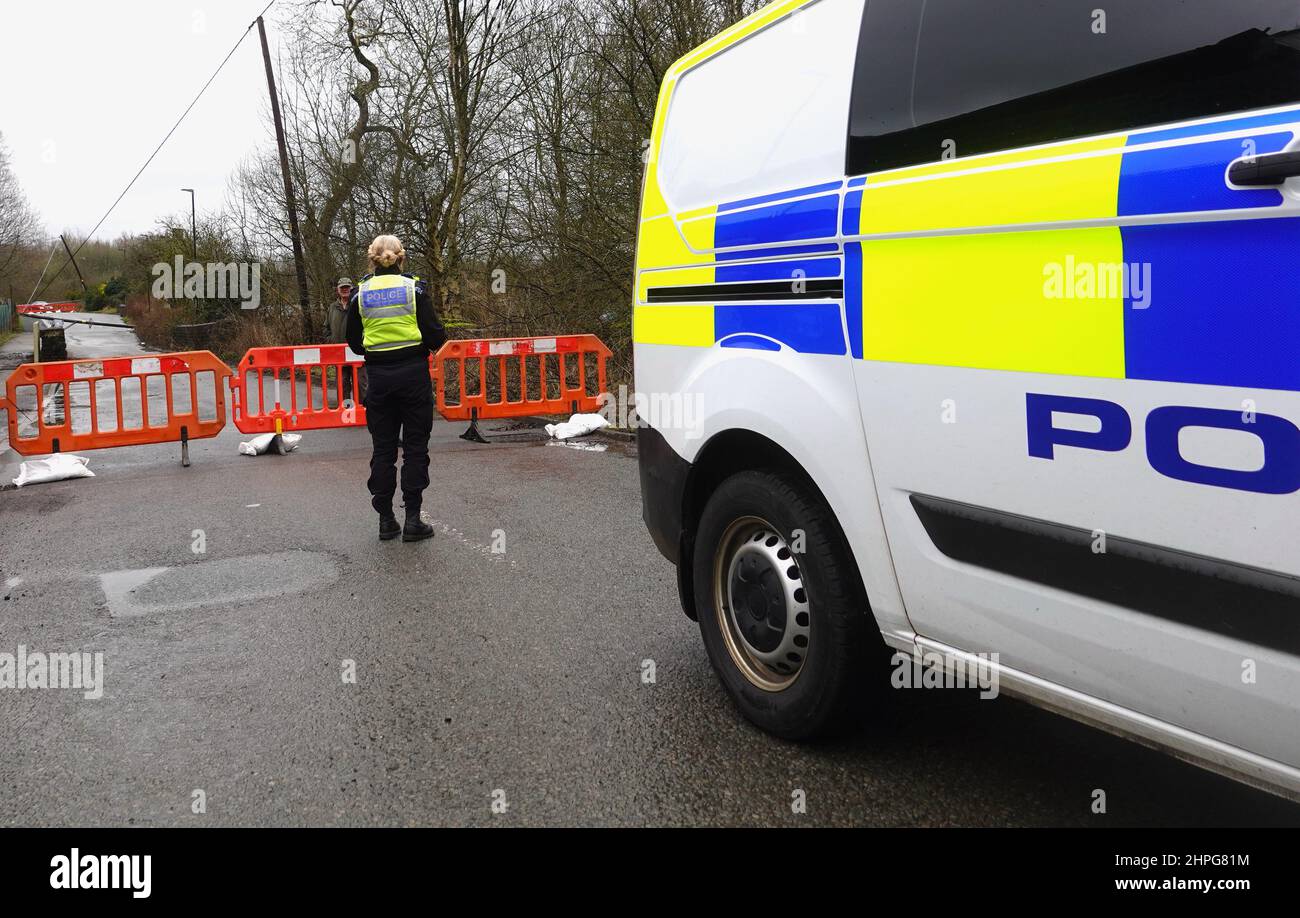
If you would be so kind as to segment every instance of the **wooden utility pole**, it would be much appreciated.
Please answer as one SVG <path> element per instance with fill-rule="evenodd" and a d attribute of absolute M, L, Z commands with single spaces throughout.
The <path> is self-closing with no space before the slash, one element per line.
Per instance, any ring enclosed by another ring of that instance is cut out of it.
<path fill-rule="evenodd" d="M 71 262 L 76 272 L 83 291 L 83 296 L 87 299 L 86 306 L 90 306 L 88 302 L 89 296 L 87 286 L 81 273 L 79 267 L 75 261 L 75 258 L 64 236 L 60 233 L 60 239 L 63 244 Z"/>
<path fill-rule="evenodd" d="M 263 55 L 284 185 L 287 210 L 299 292 L 304 343 L 310 343 L 316 337 L 310 313 L 309 295 L 296 211 L 296 203 L 280 109 L 263 18 L 259 16 L 256 21 Z"/>

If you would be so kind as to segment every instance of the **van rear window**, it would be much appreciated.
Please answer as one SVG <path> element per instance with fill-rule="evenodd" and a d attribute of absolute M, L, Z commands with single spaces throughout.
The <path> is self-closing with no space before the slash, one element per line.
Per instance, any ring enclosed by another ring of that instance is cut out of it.
<path fill-rule="evenodd" d="M 686 72 L 679 80 L 670 99 L 657 165 L 660 187 L 673 210 L 682 211 L 841 179 L 855 43 L 864 0 L 817 0 L 737 43 Z"/>
<path fill-rule="evenodd" d="M 849 127 L 847 170 L 850 175 L 1300 101 L 1300 0 L 1119 0 L 1107 3 L 1085 0 L 869 0 L 860 32 Z"/>

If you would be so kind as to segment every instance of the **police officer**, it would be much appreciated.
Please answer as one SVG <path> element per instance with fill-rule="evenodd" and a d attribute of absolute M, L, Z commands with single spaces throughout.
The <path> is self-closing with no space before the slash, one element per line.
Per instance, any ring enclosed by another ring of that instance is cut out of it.
<path fill-rule="evenodd" d="M 368 486 L 375 510 L 380 514 L 379 539 L 390 540 L 400 533 L 404 541 L 416 541 L 433 537 L 433 527 L 420 519 L 423 492 L 429 484 L 428 442 L 433 421 L 433 395 L 427 357 L 447 339 L 424 283 L 417 277 L 402 273 L 406 253 L 396 236 L 380 235 L 369 245 L 368 256 L 373 273 L 365 276 L 350 298 L 346 324 L 347 340 L 353 351 L 364 356 L 368 379 L 364 401 L 373 448 Z M 399 526 L 392 509 L 397 483 L 396 463 L 399 441 L 403 452 L 401 487 L 405 512 L 405 526 Z"/>

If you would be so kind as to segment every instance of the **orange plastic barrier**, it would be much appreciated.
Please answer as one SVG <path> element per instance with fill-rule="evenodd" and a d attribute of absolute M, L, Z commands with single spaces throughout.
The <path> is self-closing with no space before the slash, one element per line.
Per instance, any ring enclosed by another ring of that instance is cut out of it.
<path fill-rule="evenodd" d="M 480 419 L 597 411 L 600 394 L 606 390 L 607 361 L 612 352 L 596 335 L 580 335 L 494 339 L 451 340 L 442 346 L 434 357 L 435 372 L 440 381 L 436 409 L 447 420 L 471 420 L 471 428 L 465 435 L 467 439 L 478 439 L 476 421 Z"/>
<path fill-rule="evenodd" d="M 76 451 L 169 442 L 182 443 L 182 463 L 188 466 L 188 441 L 216 436 L 226 424 L 222 380 L 230 375 L 230 369 L 208 350 L 142 356 L 23 364 L 8 377 L 0 406 L 8 408 L 9 445 L 22 455 Z"/>
<path fill-rule="evenodd" d="M 79 308 L 78 304 L 70 302 L 62 302 L 60 303 L 36 304 L 23 304 L 16 307 L 18 314 L 40 314 L 64 312 L 76 312 Z"/>
<path fill-rule="evenodd" d="M 183 465 L 188 465 L 188 440 L 214 437 L 224 428 L 226 412 L 222 380 L 228 380 L 234 425 L 245 434 L 366 426 L 366 413 L 359 401 L 361 359 L 342 344 L 249 349 L 234 372 L 209 351 L 23 364 L 6 379 L 0 407 L 7 409 L 10 446 L 23 455 L 76 451 L 180 441 Z M 439 413 L 448 420 L 470 420 L 466 439 L 478 439 L 477 419 L 596 411 L 606 387 L 606 370 L 611 351 L 594 335 L 448 341 L 429 361 Z M 351 375 L 353 400 L 343 399 L 343 377 Z"/>
<path fill-rule="evenodd" d="M 364 361 L 341 343 L 305 346 L 252 348 L 243 356 L 230 383 L 232 398 L 232 421 L 241 432 L 249 434 L 366 426 L 366 413 L 357 396 L 360 390 L 358 372 Z M 346 374 L 352 377 L 350 405 L 343 397 L 343 380 Z M 332 380 L 327 371 L 334 369 Z"/>

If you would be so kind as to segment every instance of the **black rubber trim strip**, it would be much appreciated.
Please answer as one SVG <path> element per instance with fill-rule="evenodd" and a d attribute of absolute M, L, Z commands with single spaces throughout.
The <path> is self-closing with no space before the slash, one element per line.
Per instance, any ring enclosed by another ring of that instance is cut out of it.
<path fill-rule="evenodd" d="M 843 297 L 844 285 L 842 279 L 799 279 L 798 284 L 801 289 L 796 289 L 796 278 L 785 280 L 691 285 L 647 288 L 647 299 L 648 303 L 695 302 L 729 302 L 747 300 L 764 301 L 779 300 L 838 299 Z"/>
<path fill-rule="evenodd" d="M 930 539 L 945 556 L 966 563 L 1283 652 L 1300 655 L 1300 577 L 1192 554 L 1106 534 L 1106 553 L 1093 553 L 1093 531 L 915 493 L 910 500 Z"/>

